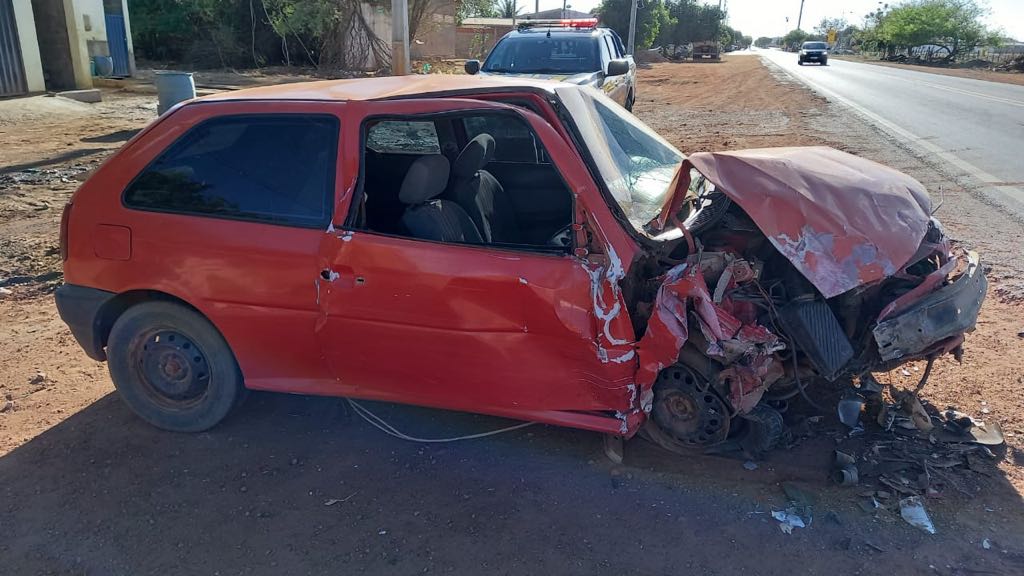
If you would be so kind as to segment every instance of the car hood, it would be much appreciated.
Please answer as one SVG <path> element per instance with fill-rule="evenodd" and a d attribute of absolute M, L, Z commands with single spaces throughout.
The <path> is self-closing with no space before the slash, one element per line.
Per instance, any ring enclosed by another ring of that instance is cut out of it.
<path fill-rule="evenodd" d="M 599 72 L 586 72 L 573 74 L 543 73 L 490 73 L 481 71 L 479 75 L 490 75 L 508 77 L 518 77 L 543 80 L 550 80 L 564 82 L 574 84 L 588 84 L 595 80 Z"/>
<path fill-rule="evenodd" d="M 691 168 L 695 168 L 747 213 L 775 247 L 827 298 L 892 275 L 904 267 L 916 252 L 928 228 L 931 212 L 931 201 L 924 187 L 912 177 L 869 160 L 827 147 L 793 147 L 692 154 L 683 162 L 677 197 L 686 193 Z"/>

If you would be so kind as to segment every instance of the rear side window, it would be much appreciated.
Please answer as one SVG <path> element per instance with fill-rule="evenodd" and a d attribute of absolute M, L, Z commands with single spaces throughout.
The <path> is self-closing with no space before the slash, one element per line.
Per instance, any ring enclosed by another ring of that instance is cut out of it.
<path fill-rule="evenodd" d="M 367 147 L 379 153 L 428 154 L 440 154 L 440 148 L 435 126 L 433 122 L 387 120 L 376 123 L 369 127 L 366 143 Z"/>
<path fill-rule="evenodd" d="M 337 117 L 326 115 L 275 114 L 263 116 L 231 116 L 209 120 L 193 128 L 158 157 L 129 185 L 124 195 L 124 205 L 133 208 L 163 212 L 184 213 L 311 227 L 326 226 L 332 205 L 339 125 Z"/>

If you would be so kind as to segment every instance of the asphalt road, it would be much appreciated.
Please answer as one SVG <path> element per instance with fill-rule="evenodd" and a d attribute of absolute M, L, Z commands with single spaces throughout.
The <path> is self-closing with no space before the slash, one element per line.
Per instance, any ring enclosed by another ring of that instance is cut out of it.
<path fill-rule="evenodd" d="M 998 83 L 833 59 L 827 67 L 813 64 L 798 66 L 796 54 L 773 50 L 761 50 L 757 53 L 832 100 L 847 104 L 896 137 L 950 165 L 954 172 L 968 176 L 986 193 L 1020 216 L 1024 216 L 1024 86 Z"/>

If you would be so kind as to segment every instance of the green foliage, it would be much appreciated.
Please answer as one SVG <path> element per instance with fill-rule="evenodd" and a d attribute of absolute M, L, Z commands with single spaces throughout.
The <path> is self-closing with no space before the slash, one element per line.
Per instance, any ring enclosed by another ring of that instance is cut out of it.
<path fill-rule="evenodd" d="M 695 0 L 669 0 L 667 7 L 671 20 L 669 25 L 663 28 L 658 42 L 663 45 L 683 45 L 695 42 L 714 40 L 722 41 L 722 29 L 732 30 L 722 24 L 726 14 L 716 6 L 704 4 Z"/>
<path fill-rule="evenodd" d="M 799 45 L 808 40 L 809 34 L 800 29 L 796 29 L 790 31 L 783 37 L 781 41 L 784 46 L 794 47 Z"/>
<path fill-rule="evenodd" d="M 497 9 L 498 17 L 510 19 L 518 16 L 522 9 L 518 4 L 517 0 L 499 0 L 497 3 Z"/>
<path fill-rule="evenodd" d="M 771 38 L 762 36 L 757 38 L 753 43 L 755 47 L 762 48 L 766 48 L 771 45 L 773 39 Z"/>
<path fill-rule="evenodd" d="M 999 33 L 986 28 L 981 20 L 987 13 L 987 9 L 974 0 L 914 0 L 887 10 L 880 10 L 869 15 L 870 27 L 859 34 L 859 39 L 865 47 L 884 51 L 890 53 L 923 45 L 934 45 L 946 47 L 949 61 L 967 53 L 980 46 L 998 43 Z"/>
<path fill-rule="evenodd" d="M 661 28 L 670 24 L 670 17 L 663 0 L 645 0 L 637 10 L 637 19 L 635 43 L 637 50 L 649 48 L 658 36 Z M 613 29 L 620 35 L 624 42 L 628 42 L 631 4 L 631 0 L 603 0 L 595 12 L 603 24 Z"/>
<path fill-rule="evenodd" d="M 464 19 L 472 17 L 497 17 L 498 13 L 498 0 L 458 0 L 456 6 L 456 21 L 461 24 Z"/>

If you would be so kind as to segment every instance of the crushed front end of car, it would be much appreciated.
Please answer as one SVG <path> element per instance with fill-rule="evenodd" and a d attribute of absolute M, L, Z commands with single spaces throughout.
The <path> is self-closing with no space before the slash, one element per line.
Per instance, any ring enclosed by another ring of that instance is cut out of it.
<path fill-rule="evenodd" d="M 634 320 L 639 333 L 637 385 L 652 398 L 644 434 L 671 450 L 741 448 L 756 454 L 775 447 L 786 436 L 781 411 L 787 400 L 800 396 L 813 405 L 812 393 L 874 381 L 872 372 L 887 371 L 913 360 L 933 360 L 950 352 L 959 360 L 965 333 L 973 330 L 988 286 L 977 255 L 954 247 L 932 215 L 931 201 L 921 183 L 895 170 L 830 148 L 812 147 L 693 154 L 681 165 L 678 191 L 648 228 L 676 242 L 662 242 L 671 252 L 650 251 L 648 261 L 637 264 L 629 291 L 635 297 Z"/>

